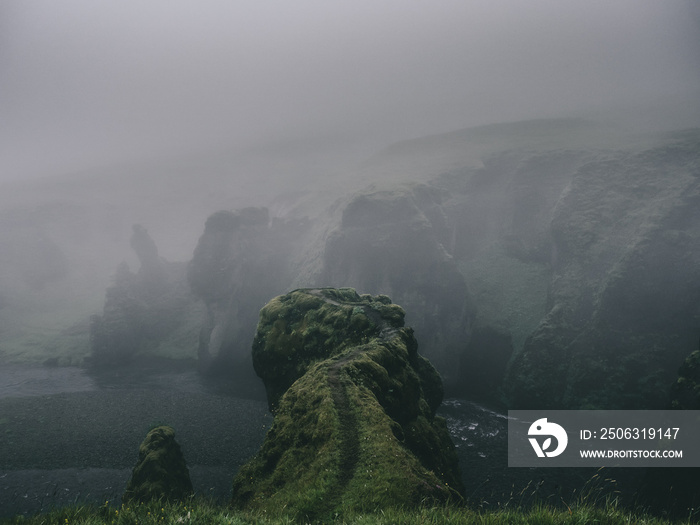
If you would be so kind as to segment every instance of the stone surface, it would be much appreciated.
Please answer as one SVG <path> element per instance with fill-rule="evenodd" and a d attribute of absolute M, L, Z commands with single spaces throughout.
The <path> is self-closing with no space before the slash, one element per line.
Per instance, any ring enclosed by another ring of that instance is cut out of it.
<path fill-rule="evenodd" d="M 159 257 L 156 245 L 143 226 L 135 225 L 131 241 L 132 247 L 140 259 L 140 269 L 134 274 L 125 263 L 120 264 L 116 272 L 113 285 L 107 289 L 102 315 L 93 315 L 90 321 L 91 367 L 107 370 L 116 365 L 125 365 L 140 357 L 195 358 L 196 332 L 202 310 L 191 292 L 185 278 L 186 264 L 168 262 Z"/>
<path fill-rule="evenodd" d="M 467 340 L 475 307 L 469 300 L 467 288 L 455 260 L 448 251 L 451 238 L 442 206 L 442 193 L 437 188 L 426 185 L 398 186 L 391 190 L 363 192 L 352 199 L 343 210 L 340 225 L 330 234 L 325 247 L 323 272 L 318 281 L 325 286 L 349 286 L 368 293 L 389 295 L 406 309 L 409 323 L 414 329 L 421 344 L 422 351 L 449 381 L 455 380 L 454 373 L 458 368 L 459 357 Z"/>
<path fill-rule="evenodd" d="M 669 385 L 675 380 L 678 365 L 696 345 L 700 318 L 700 133 L 691 132 L 670 137 L 669 143 L 625 154 L 617 152 L 609 158 L 590 162 L 577 169 L 553 210 L 551 224 L 551 277 L 548 294 L 548 310 L 515 357 L 505 385 L 511 407 L 544 408 L 658 409 L 666 406 Z"/>
<path fill-rule="evenodd" d="M 267 208 L 245 208 L 237 211 L 219 211 L 209 217 L 189 265 L 187 277 L 192 290 L 203 302 L 206 308 L 199 339 L 198 354 L 200 370 L 205 373 L 239 374 L 242 367 L 252 376 L 250 363 L 249 344 L 255 333 L 258 312 L 269 298 L 285 291 L 290 281 L 289 260 L 304 228 L 303 222 L 271 222 Z"/>
<path fill-rule="evenodd" d="M 389 505 L 403 507 L 460 498 L 461 486 L 456 454 L 444 421 L 434 414 L 442 399 L 442 380 L 430 363 L 417 352 L 417 343 L 410 328 L 404 326 L 404 310 L 385 296 L 358 295 L 353 289 L 300 289 L 272 300 L 262 309 L 253 348 L 254 366 L 264 383 L 275 419 L 259 453 L 238 472 L 233 484 L 233 506 L 277 512 L 283 508 L 300 518 L 321 519 L 341 508 L 363 511 L 376 510 Z"/>
<path fill-rule="evenodd" d="M 139 448 L 138 462 L 134 468 L 122 499 L 123 503 L 144 502 L 154 499 L 175 500 L 183 500 L 191 496 L 193 492 L 188 469 L 179 445 L 175 440 L 175 432 L 170 426 L 159 426 L 150 431 Z"/>
<path fill-rule="evenodd" d="M 578 119 L 495 125 L 412 141 L 389 149 L 377 158 L 386 178 L 363 190 L 329 198 L 329 194 L 308 192 L 303 199 L 289 197 L 270 207 L 217 212 L 210 216 L 188 268 L 188 281 L 203 310 L 197 347 L 201 370 L 219 373 L 246 391 L 256 383 L 248 343 L 254 337 L 258 312 L 269 298 L 299 287 L 352 286 L 361 293 L 386 294 L 407 309 L 407 323 L 415 329 L 423 353 L 440 372 L 450 393 L 485 399 L 513 408 L 662 408 L 667 402 L 669 385 L 675 381 L 678 367 L 697 342 L 700 313 L 700 130 L 632 136 Z M 110 288 L 101 324 L 95 317 L 93 355 L 150 352 L 163 335 L 153 336 L 151 312 L 172 319 L 166 309 L 151 308 L 142 296 L 144 275 L 155 276 L 159 266 L 156 251 L 140 231 L 134 245 L 142 260 L 140 278 L 121 270 L 116 279 L 128 285 Z M 174 304 L 166 294 L 161 305 Z"/>

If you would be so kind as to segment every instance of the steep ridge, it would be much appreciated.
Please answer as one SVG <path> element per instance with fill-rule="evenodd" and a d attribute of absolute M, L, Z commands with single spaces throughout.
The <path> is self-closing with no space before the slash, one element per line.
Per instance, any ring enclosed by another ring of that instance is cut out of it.
<path fill-rule="evenodd" d="M 319 519 L 341 508 L 365 511 L 393 505 L 405 507 L 428 501 L 444 501 L 460 497 L 461 485 L 455 451 L 443 420 L 434 415 L 442 396 L 440 378 L 430 364 L 417 353 L 417 345 L 410 329 L 403 327 L 404 311 L 384 296 L 360 296 L 352 289 L 310 289 L 296 291 L 274 299 L 263 308 L 253 349 L 255 368 L 264 381 L 275 420 L 259 453 L 238 472 L 233 485 L 233 503 L 236 507 L 265 509 L 269 512 L 285 507 L 300 518 Z"/>
<path fill-rule="evenodd" d="M 421 351 L 439 371 L 450 393 L 518 408 L 658 408 L 665 403 L 678 366 L 694 347 L 700 328 L 700 204 L 699 194 L 700 130 L 640 135 L 625 133 L 581 121 L 565 120 L 496 125 L 417 140 L 390 148 L 364 167 L 364 174 L 393 171 L 357 193 L 347 193 L 329 203 L 329 194 L 306 192 L 303 197 L 286 196 L 283 208 L 248 208 L 211 214 L 188 268 L 188 284 L 204 306 L 198 353 L 201 371 L 219 373 L 246 392 L 256 383 L 247 343 L 254 335 L 258 312 L 268 298 L 298 287 L 349 286 L 366 293 L 388 295 L 407 310 L 407 321 L 421 342 Z M 433 166 L 420 177 L 413 171 L 403 173 L 403 160 L 418 158 Z M 298 376 L 288 371 L 279 388 L 287 389 Z M 181 340 L 194 340 L 197 334 L 184 334 Z"/>

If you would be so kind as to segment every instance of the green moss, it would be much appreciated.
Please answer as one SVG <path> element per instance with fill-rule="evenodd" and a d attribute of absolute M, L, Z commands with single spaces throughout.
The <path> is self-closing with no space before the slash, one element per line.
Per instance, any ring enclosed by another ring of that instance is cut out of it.
<path fill-rule="evenodd" d="M 360 452 L 355 473 L 344 495 L 342 505 L 346 512 L 351 509 L 357 512 L 377 512 L 383 509 L 412 507 L 419 503 L 434 503 L 438 501 L 460 500 L 458 483 L 454 490 L 438 475 L 427 469 L 413 452 L 406 446 L 407 441 L 396 422 L 388 417 L 373 392 L 364 385 L 356 385 L 349 391 L 353 405 L 357 407 L 358 419 L 361 423 L 358 429 Z"/>
<path fill-rule="evenodd" d="M 253 346 L 253 362 L 256 372 L 265 380 L 270 406 L 274 408 L 283 392 L 308 369 L 311 364 L 319 359 L 338 355 L 350 346 L 365 343 L 378 334 L 378 327 L 367 315 L 365 308 L 371 308 L 372 302 L 364 300 L 351 289 L 322 289 L 314 293 L 298 290 L 272 300 L 262 309 Z M 338 302 L 345 299 L 353 300 L 348 304 L 342 304 Z"/>
<path fill-rule="evenodd" d="M 348 303 L 357 303 L 364 300 L 357 294 L 356 290 L 352 288 L 347 287 L 338 289 L 330 288 L 326 288 L 321 290 L 321 294 L 325 297 L 339 302 Z"/>
<path fill-rule="evenodd" d="M 454 448 L 443 421 L 433 416 L 442 396 L 441 380 L 434 368 L 418 354 L 412 329 L 403 327 L 404 310 L 382 298 L 360 296 L 352 289 L 296 290 L 273 300 L 262 310 L 253 349 L 254 367 L 265 383 L 275 420 L 259 453 L 240 470 L 233 483 L 233 505 L 238 508 L 291 514 L 295 519 L 324 520 L 338 511 L 374 512 L 381 508 L 414 506 L 422 502 L 442 502 L 460 499 L 461 485 Z"/>
<path fill-rule="evenodd" d="M 183 500 L 189 498 L 193 492 L 188 470 L 183 456 L 179 446 L 175 440 L 175 432 L 173 428 L 168 426 L 158 426 L 149 431 L 139 448 L 138 462 L 133 471 L 123 498 L 124 503 L 144 502 L 152 500 Z"/>
<path fill-rule="evenodd" d="M 327 366 L 320 364 L 309 370 L 281 400 L 272 426 L 259 453 L 239 471 L 233 483 L 234 502 L 239 508 L 272 509 L 282 510 L 288 507 L 291 501 L 295 502 L 295 513 L 302 517 L 310 512 L 304 509 L 320 508 L 319 502 L 327 497 L 337 478 L 337 459 L 339 451 L 331 445 L 336 441 L 339 430 L 338 418 L 332 400 L 328 384 L 323 379 L 327 373 Z"/>

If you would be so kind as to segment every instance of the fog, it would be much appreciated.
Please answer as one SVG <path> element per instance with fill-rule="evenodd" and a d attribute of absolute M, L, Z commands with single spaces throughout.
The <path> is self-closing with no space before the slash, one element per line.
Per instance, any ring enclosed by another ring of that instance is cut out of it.
<path fill-rule="evenodd" d="M 444 390 L 450 399 L 440 407 L 458 449 L 465 488 L 474 501 L 508 502 L 531 487 L 540 473 L 507 469 L 502 411 L 511 408 L 700 409 L 696 347 L 700 321 L 700 8 L 698 0 L 529 0 L 351 1 L 1 0 L 0 5 L 0 516 L 72 503 L 119 501 L 144 432 L 156 421 L 175 425 L 198 492 L 227 502 L 234 472 L 257 451 L 272 417 L 266 412 L 265 391 L 282 393 L 290 384 L 262 384 L 252 348 L 269 335 L 275 342 L 272 369 L 297 368 L 296 350 L 322 360 L 365 329 L 394 337 L 405 318 L 420 352 L 439 372 L 430 376 L 431 411 Z M 594 472 L 584 475 L 541 473 L 559 500 L 580 490 Z M 268 325 L 259 322 L 261 309 L 275 297 L 300 288 L 314 289 L 287 313 L 273 303 Z M 343 357 L 328 367 L 328 383 L 338 383 L 329 405 L 348 413 L 349 396 L 337 390 Z M 370 380 L 385 399 L 408 400 L 383 381 Z M 642 476 L 616 476 L 628 495 L 638 490 Z M 320 296 L 334 313 L 314 314 Z M 678 509 L 700 508 L 698 500 L 678 503 Z M 547 501 L 547 492 L 531 492 L 536 501 Z"/>
<path fill-rule="evenodd" d="M 613 2 L 514 1 L 368 2 L 168 2 L 7 1 L 0 4 L 0 183 L 0 330 L 4 360 L 19 360 L 39 347 L 39 363 L 55 353 L 45 340 L 66 327 L 80 324 L 85 345 L 87 317 L 103 310 L 105 292 L 122 260 L 136 273 L 140 263 L 130 246 L 133 225 L 140 224 L 153 239 L 159 256 L 170 262 L 190 262 L 208 217 L 216 211 L 264 205 L 269 222 L 311 220 L 276 232 L 241 234 L 243 248 L 266 237 L 286 244 L 289 278 L 268 293 L 311 284 L 345 285 L 363 272 L 349 265 L 345 274 L 326 268 L 330 234 L 343 228 L 345 210 L 356 192 L 420 182 L 443 188 L 432 179 L 454 171 L 466 180 L 488 167 L 491 155 L 515 149 L 548 150 L 573 148 L 597 161 L 590 148 L 641 147 L 663 139 L 633 138 L 635 133 L 700 126 L 700 7 L 693 1 L 624 0 Z M 412 193 L 376 197 L 377 207 L 393 201 L 436 220 L 433 232 L 419 232 L 426 243 L 440 245 L 469 265 L 477 247 L 505 242 L 503 219 L 518 206 L 513 186 L 495 187 L 477 198 L 475 193 L 451 204 Z M 572 157 L 550 185 L 533 182 L 530 192 L 550 195 L 554 205 L 580 163 Z M 537 231 L 517 227 L 510 233 L 522 245 L 528 237 L 549 236 L 549 216 L 538 211 Z M 372 230 L 336 248 L 339 268 L 353 257 L 352 243 L 372 243 Z M 516 338 L 520 346 L 544 313 L 535 310 Z M 464 210 L 479 205 L 486 210 L 466 223 Z M 428 208 L 434 204 L 448 219 L 439 224 Z M 517 170 L 505 164 L 498 176 L 516 178 Z M 63 362 L 81 365 L 85 348 Z M 444 279 L 469 272 L 452 266 Z M 469 248 L 455 245 L 460 236 L 471 239 Z M 509 124 L 533 119 L 551 124 Z M 243 336 L 239 351 L 248 353 L 248 341 Z"/>
<path fill-rule="evenodd" d="M 555 0 L 515 1 L 368 2 L 275 1 L 255 2 L 108 1 L 70 0 L 60 2 L 7 0 L 0 7 L 0 94 L 2 179 L 24 179 L 83 171 L 127 161 L 199 154 L 214 151 L 236 151 L 289 141 L 334 143 L 346 156 L 360 157 L 397 140 L 495 122 L 609 112 L 612 108 L 645 121 L 675 120 L 686 126 L 698 117 L 696 101 L 700 92 L 700 32 L 697 2 L 641 0 L 563 2 Z"/>

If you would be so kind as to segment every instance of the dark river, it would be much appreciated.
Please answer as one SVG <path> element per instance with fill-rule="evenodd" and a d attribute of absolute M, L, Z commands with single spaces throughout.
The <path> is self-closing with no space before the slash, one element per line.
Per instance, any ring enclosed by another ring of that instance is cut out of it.
<path fill-rule="evenodd" d="M 97 377 L 77 368 L 36 368 L 3 365 L 0 369 L 0 517 L 33 513 L 57 506 L 82 502 L 118 504 L 137 458 L 138 447 L 150 428 L 158 424 L 172 425 L 187 462 L 195 491 L 223 502 L 229 498 L 231 482 L 238 468 L 256 453 L 272 420 L 260 390 L 250 399 L 237 396 L 219 385 L 203 382 L 195 371 L 164 369 L 160 366 L 115 370 Z M 573 501 L 582 494 L 601 499 L 611 493 L 631 494 L 635 487 L 635 469 L 600 472 L 589 469 L 535 469 L 507 468 L 507 415 L 464 399 L 445 399 L 439 412 L 446 420 L 459 455 L 461 472 L 470 504 L 476 507 L 524 506 L 545 501 L 557 505 Z"/>

